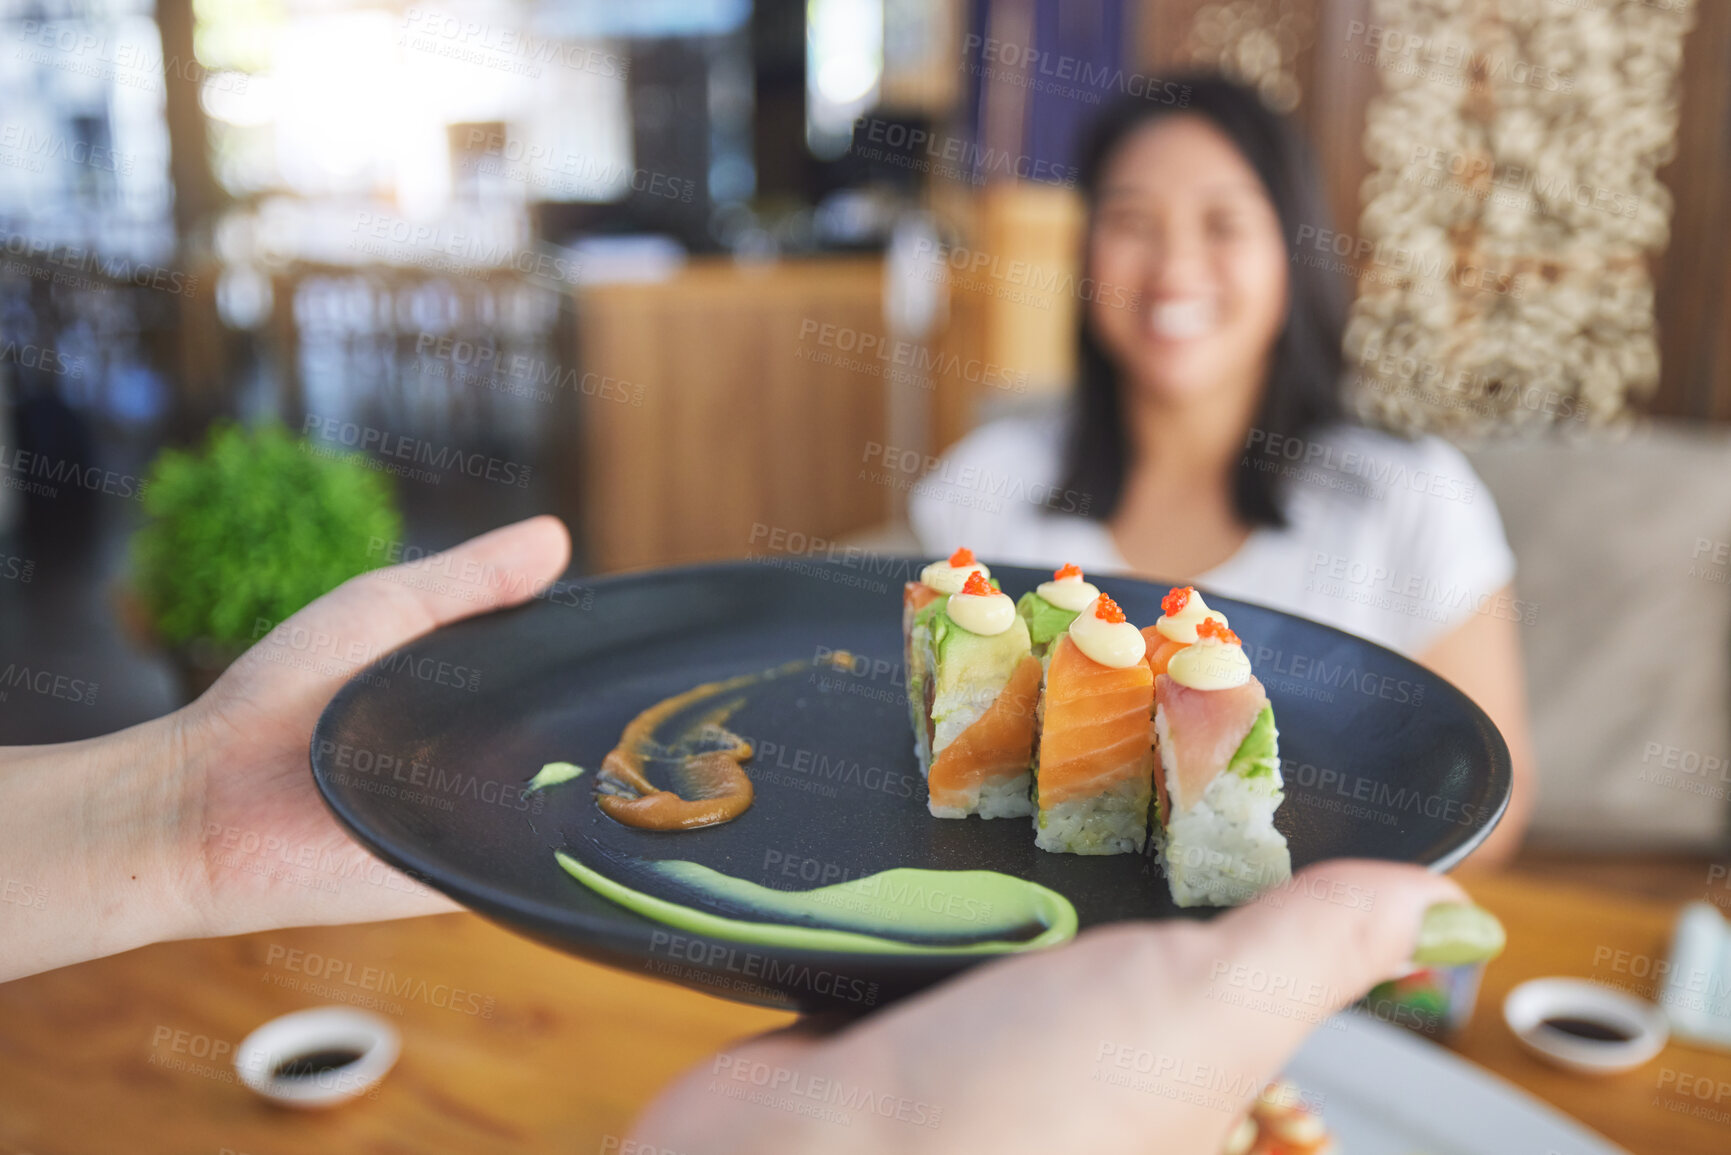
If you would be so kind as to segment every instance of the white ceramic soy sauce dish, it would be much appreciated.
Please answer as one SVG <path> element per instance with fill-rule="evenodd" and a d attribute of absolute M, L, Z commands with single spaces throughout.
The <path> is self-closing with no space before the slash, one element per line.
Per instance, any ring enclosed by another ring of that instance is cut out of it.
<path fill-rule="evenodd" d="M 1629 995 L 1581 979 L 1565 978 L 1541 978 L 1522 983 L 1509 992 L 1503 1004 L 1504 1018 L 1514 1035 L 1535 1055 L 1559 1067 L 1583 1074 L 1609 1074 L 1630 1070 L 1652 1059 L 1667 1043 L 1669 1031 L 1661 1008 Z M 1547 1020 L 1577 1020 L 1608 1028 L 1623 1038 L 1593 1039 L 1545 1024 Z"/>
<path fill-rule="evenodd" d="M 235 1051 L 234 1065 L 243 1083 L 262 1096 L 282 1104 L 302 1108 L 330 1107 L 369 1091 L 392 1068 L 400 1052 L 400 1037 L 394 1027 L 379 1016 L 345 1007 L 328 1006 L 299 1011 L 268 1021 L 248 1035 Z"/>

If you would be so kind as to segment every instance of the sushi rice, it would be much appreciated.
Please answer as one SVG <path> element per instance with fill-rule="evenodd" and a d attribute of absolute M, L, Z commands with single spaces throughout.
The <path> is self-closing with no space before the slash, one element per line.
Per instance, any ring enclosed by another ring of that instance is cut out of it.
<path fill-rule="evenodd" d="M 1026 817 L 1034 811 L 1031 799 L 1031 774 L 1025 773 L 1018 776 L 982 783 L 967 807 L 948 807 L 930 804 L 929 811 L 934 817 L 958 819 L 976 815 L 985 819 Z"/>
<path fill-rule="evenodd" d="M 1219 773 L 1196 801 L 1185 810 L 1164 816 L 1164 830 L 1156 829 L 1156 850 L 1167 875 L 1172 898 L 1180 906 L 1231 906 L 1246 903 L 1265 890 L 1286 884 L 1291 876 L 1290 853 L 1284 837 L 1274 826 L 1274 815 L 1283 799 L 1283 783 L 1277 757 L 1257 763 L 1253 774 L 1229 770 Z M 1155 710 L 1155 730 L 1164 773 L 1169 781 L 1177 775 L 1164 709 Z"/>
<path fill-rule="evenodd" d="M 1140 851 L 1145 845 L 1151 788 L 1146 780 L 1126 780 L 1113 788 L 1094 795 L 1052 805 L 1041 810 L 1036 819 L 1036 846 L 1041 850 L 1086 855 L 1107 855 Z"/>

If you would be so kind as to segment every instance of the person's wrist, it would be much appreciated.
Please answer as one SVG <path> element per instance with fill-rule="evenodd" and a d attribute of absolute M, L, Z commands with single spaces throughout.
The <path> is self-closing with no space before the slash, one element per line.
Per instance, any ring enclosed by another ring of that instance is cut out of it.
<path fill-rule="evenodd" d="M 95 953 L 108 954 L 162 941 L 210 934 L 206 916 L 208 885 L 200 842 L 204 768 L 204 732 L 185 708 L 95 741 L 89 757 L 80 761 L 81 826 L 73 845 L 89 848 L 86 882 L 93 909 L 108 912 Z"/>
<path fill-rule="evenodd" d="M 171 715 L 110 735 L 71 743 L 5 751 L 0 766 L 0 873 L 13 889 L 36 898 L 30 905 L 0 904 L 0 981 L 201 932 L 202 920 L 198 903 L 197 804 L 203 774 L 187 772 L 190 743 L 180 716 Z"/>
<path fill-rule="evenodd" d="M 159 799 L 163 808 L 162 885 L 159 895 L 161 923 L 173 932 L 160 936 L 165 939 L 201 937 L 222 932 L 211 925 L 210 879 L 206 860 L 204 823 L 207 774 L 215 743 L 195 703 L 158 720 L 163 727 L 156 750 L 162 777 Z"/>

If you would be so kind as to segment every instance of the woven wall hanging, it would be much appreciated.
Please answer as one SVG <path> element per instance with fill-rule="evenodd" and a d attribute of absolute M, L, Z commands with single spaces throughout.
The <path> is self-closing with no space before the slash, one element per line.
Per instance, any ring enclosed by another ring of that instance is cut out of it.
<path fill-rule="evenodd" d="M 1359 235 L 1352 239 L 1362 274 L 1346 340 L 1355 405 L 1366 418 L 1395 429 L 1467 435 L 1571 423 L 1612 424 L 1625 414 L 1626 401 L 1649 394 L 1659 381 L 1653 290 L 1646 259 L 1667 243 L 1672 199 L 1655 172 L 1674 153 L 1682 43 L 1694 17 L 1693 0 L 1373 0 L 1373 19 L 1349 48 L 1378 70 L 1382 90 L 1369 107 L 1363 145 L 1374 170 L 1363 185 Z"/>

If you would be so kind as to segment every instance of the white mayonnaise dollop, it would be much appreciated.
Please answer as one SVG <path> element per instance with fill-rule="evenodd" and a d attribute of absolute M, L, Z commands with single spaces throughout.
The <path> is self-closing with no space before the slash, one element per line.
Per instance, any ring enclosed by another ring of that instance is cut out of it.
<path fill-rule="evenodd" d="M 1174 654 L 1165 673 L 1179 684 L 1195 690 L 1222 690 L 1244 685 L 1251 678 L 1251 665 L 1241 645 L 1222 642 L 1219 638 L 1207 637 L 1199 640 Z"/>
<path fill-rule="evenodd" d="M 1198 638 L 1197 628 L 1205 618 L 1214 618 L 1224 625 L 1228 624 L 1225 615 L 1208 607 L 1200 594 L 1193 591 L 1183 610 L 1176 616 L 1163 614 L 1154 624 L 1161 635 L 1169 640 L 1185 644 L 1195 643 Z"/>
<path fill-rule="evenodd" d="M 922 569 L 920 579 L 922 583 L 944 594 L 959 594 L 971 573 L 977 572 L 986 578 L 990 578 L 990 571 L 985 565 L 977 563 L 953 568 L 946 559 L 930 563 Z"/>
<path fill-rule="evenodd" d="M 984 636 L 995 636 L 1010 628 L 1016 619 L 1014 602 L 1005 594 L 995 591 L 989 595 L 979 595 L 956 593 L 950 596 L 946 605 L 946 612 L 955 623 L 969 632 Z"/>
<path fill-rule="evenodd" d="M 1127 668 L 1143 660 L 1146 652 L 1146 642 L 1139 630 L 1127 621 L 1111 622 L 1102 619 L 1097 615 L 1098 597 L 1088 604 L 1070 625 L 1068 635 L 1085 656 L 1098 663 L 1113 668 Z"/>
<path fill-rule="evenodd" d="M 1040 583 L 1035 590 L 1038 596 L 1055 607 L 1065 611 L 1076 612 L 1082 610 L 1100 594 L 1098 589 L 1079 574 Z"/>

